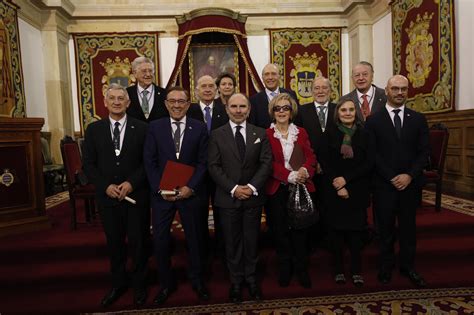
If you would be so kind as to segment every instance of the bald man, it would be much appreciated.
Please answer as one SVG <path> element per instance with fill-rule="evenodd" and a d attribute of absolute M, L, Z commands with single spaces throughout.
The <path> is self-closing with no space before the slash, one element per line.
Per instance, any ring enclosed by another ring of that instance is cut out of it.
<path fill-rule="evenodd" d="M 249 122 L 255 125 L 266 129 L 270 127 L 272 120 L 268 112 L 268 104 L 274 97 L 280 93 L 287 93 L 291 95 L 296 102 L 297 98 L 294 92 L 280 87 L 280 74 L 278 66 L 270 63 L 265 66 L 262 71 L 262 78 L 265 88 L 264 90 L 252 96 L 250 100 L 252 110 L 248 119 Z"/>
<path fill-rule="evenodd" d="M 381 110 L 368 116 L 365 126 L 373 137 L 375 142 L 376 159 L 375 182 L 373 196 L 373 207 L 377 215 L 380 238 L 380 262 L 378 277 L 379 283 L 386 284 L 390 282 L 395 264 L 394 243 L 397 238 L 396 223 L 398 220 L 398 237 L 400 250 L 399 257 L 399 268 L 401 275 L 406 277 L 414 284 L 419 287 L 425 287 L 426 283 L 422 276 L 414 270 L 416 247 L 416 210 L 419 205 L 421 194 L 423 170 L 427 163 L 429 154 L 429 135 L 427 121 L 423 115 L 408 108 L 405 105 L 407 99 L 409 82 L 407 78 L 401 75 L 395 75 L 389 79 L 385 91 L 387 98 L 387 103 Z"/>

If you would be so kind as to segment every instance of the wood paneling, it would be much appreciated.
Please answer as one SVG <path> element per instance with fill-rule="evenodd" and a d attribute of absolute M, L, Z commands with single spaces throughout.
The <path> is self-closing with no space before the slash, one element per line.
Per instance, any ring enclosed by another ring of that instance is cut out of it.
<path fill-rule="evenodd" d="M 445 125 L 449 128 L 450 136 L 448 144 L 448 148 L 445 169 L 445 173 L 443 182 L 446 189 L 469 193 L 474 193 L 474 109 L 441 114 L 426 115 L 430 126 L 435 123 L 441 123 Z"/>
<path fill-rule="evenodd" d="M 41 118 L 0 118 L 0 172 L 13 174 L 13 182 L 9 183 L 5 181 L 0 182 L 0 236 L 47 228 L 51 226 L 45 212 L 45 204 L 40 137 L 40 132 L 45 120 Z"/>

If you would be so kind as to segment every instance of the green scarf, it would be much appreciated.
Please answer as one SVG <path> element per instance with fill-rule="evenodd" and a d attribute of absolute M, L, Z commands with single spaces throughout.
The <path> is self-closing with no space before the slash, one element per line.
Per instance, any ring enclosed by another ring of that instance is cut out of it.
<path fill-rule="evenodd" d="M 357 127 L 355 123 L 353 124 L 352 128 L 347 127 L 344 125 L 340 123 L 336 123 L 338 128 L 344 135 L 343 140 L 341 146 L 341 151 L 340 151 L 344 159 L 348 159 L 353 158 L 352 139 L 352 137 L 357 129 Z"/>

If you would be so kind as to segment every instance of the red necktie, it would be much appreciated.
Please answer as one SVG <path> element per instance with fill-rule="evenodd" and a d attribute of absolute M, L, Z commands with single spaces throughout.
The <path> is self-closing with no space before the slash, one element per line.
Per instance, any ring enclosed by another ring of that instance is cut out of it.
<path fill-rule="evenodd" d="M 363 99 L 362 106 L 361 110 L 364 117 L 364 121 L 370 114 L 370 108 L 366 93 L 362 97 Z"/>

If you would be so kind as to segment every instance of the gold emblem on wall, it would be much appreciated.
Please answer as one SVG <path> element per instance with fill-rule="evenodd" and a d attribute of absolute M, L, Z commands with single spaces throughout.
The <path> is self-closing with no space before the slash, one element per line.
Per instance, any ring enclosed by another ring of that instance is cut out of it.
<path fill-rule="evenodd" d="M 13 175 L 10 171 L 9 169 L 4 169 L 2 175 L 0 175 L 0 183 L 8 187 L 13 183 L 15 179 Z"/>
<path fill-rule="evenodd" d="M 318 65 L 322 58 L 317 56 L 316 53 L 309 55 L 308 52 L 304 52 L 303 55 L 297 53 L 294 57 L 292 56 L 288 57 L 292 60 L 294 66 L 291 70 L 290 75 L 291 79 L 290 83 L 290 87 L 297 95 L 298 100 L 300 104 L 303 104 L 313 102 L 312 91 L 312 84 L 313 80 L 317 77 L 322 76 L 321 70 L 317 69 Z"/>
<path fill-rule="evenodd" d="M 119 84 L 124 87 L 127 87 L 133 83 L 135 83 L 136 79 L 132 73 L 131 75 L 132 68 L 131 64 L 128 58 L 124 58 L 122 62 L 119 56 L 116 56 L 114 60 L 107 58 L 106 62 L 100 62 L 100 64 L 105 70 L 106 74 L 102 76 L 102 91 L 105 97 L 105 93 L 111 83 L 115 83 Z"/>
<path fill-rule="evenodd" d="M 405 29 L 408 35 L 409 41 L 406 47 L 406 70 L 408 74 L 407 76 L 413 87 L 418 88 L 424 86 L 427 78 L 428 78 L 432 69 L 431 64 L 433 61 L 433 36 L 429 31 L 433 13 L 429 15 L 426 11 L 422 18 L 418 13 L 416 20 L 410 22 L 410 27 Z"/>

